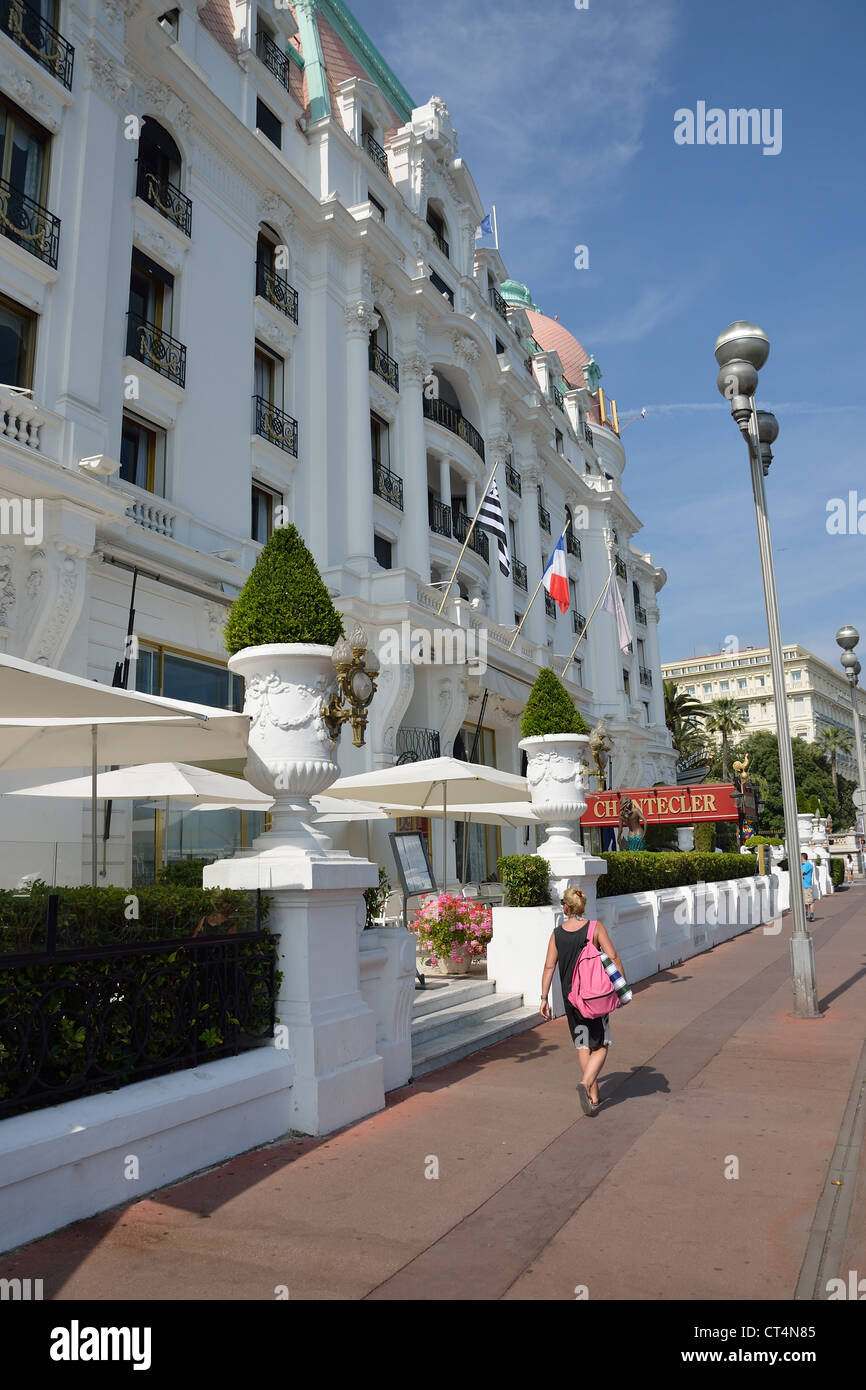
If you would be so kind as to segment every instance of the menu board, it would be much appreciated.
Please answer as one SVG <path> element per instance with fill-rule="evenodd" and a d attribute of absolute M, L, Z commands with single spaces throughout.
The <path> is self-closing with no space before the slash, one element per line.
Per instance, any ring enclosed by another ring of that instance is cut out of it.
<path fill-rule="evenodd" d="M 403 893 L 408 896 L 436 891 L 436 885 L 422 832 L 402 833 L 392 832 L 389 836 L 402 885 Z"/>

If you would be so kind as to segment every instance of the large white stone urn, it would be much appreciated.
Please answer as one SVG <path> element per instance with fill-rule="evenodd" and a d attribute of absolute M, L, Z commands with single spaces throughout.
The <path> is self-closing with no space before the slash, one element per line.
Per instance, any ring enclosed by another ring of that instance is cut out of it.
<path fill-rule="evenodd" d="M 337 677 L 332 661 L 332 648 L 326 645 L 294 643 L 257 645 L 243 649 L 228 659 L 228 668 L 245 679 L 244 713 L 252 717 L 245 776 L 253 785 L 274 798 L 271 830 L 253 842 L 256 851 L 326 853 L 333 841 L 310 823 L 317 813 L 309 797 L 324 792 L 341 774 L 335 757 L 336 747 L 320 712 L 337 689 Z"/>
<path fill-rule="evenodd" d="M 527 753 L 527 780 L 531 803 L 538 818 L 547 823 L 547 839 L 538 849 L 543 857 L 584 854 L 572 831 L 587 807 L 584 771 L 587 763 L 589 735 L 571 734 L 549 734 L 525 738 L 520 741 L 519 748 Z"/>

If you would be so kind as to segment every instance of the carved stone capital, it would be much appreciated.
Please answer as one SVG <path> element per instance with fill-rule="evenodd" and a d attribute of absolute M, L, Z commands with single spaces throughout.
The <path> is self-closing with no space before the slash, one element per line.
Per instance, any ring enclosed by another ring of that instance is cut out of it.
<path fill-rule="evenodd" d="M 409 352 L 402 360 L 400 364 L 401 375 L 405 384 L 416 386 L 421 386 L 429 378 L 430 372 L 428 359 L 421 352 Z"/>
<path fill-rule="evenodd" d="M 345 306 L 344 311 L 344 316 L 348 337 L 353 338 L 366 338 L 378 325 L 380 321 L 370 305 L 364 301 L 358 301 Z"/>
<path fill-rule="evenodd" d="M 478 360 L 480 353 L 478 345 L 472 337 L 467 334 L 456 331 L 450 336 L 455 357 L 462 360 L 468 365 L 472 365 Z"/>

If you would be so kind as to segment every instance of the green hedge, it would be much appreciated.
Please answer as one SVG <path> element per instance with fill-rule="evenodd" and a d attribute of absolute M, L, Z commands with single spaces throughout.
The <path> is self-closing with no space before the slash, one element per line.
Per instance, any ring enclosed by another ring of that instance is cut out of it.
<path fill-rule="evenodd" d="M 837 857 L 831 857 L 830 864 L 831 880 L 834 886 L 838 888 L 844 882 L 845 874 L 845 865 L 843 860 Z"/>
<path fill-rule="evenodd" d="M 549 906 L 551 901 L 549 884 L 550 864 L 539 855 L 511 855 L 499 858 L 496 865 L 498 877 L 505 891 L 505 905 L 515 907 Z"/>
<path fill-rule="evenodd" d="M 256 928 L 256 893 L 218 888 L 205 889 L 174 884 L 142 887 L 133 892 L 121 887 L 89 888 L 59 888 L 57 946 L 62 949 L 212 934 L 220 935 L 253 932 Z M 0 890 L 0 953 L 25 953 L 43 948 L 49 887 L 37 881 L 27 897 Z M 262 925 L 266 921 L 270 900 L 262 896 Z"/>
<path fill-rule="evenodd" d="M 309 643 L 333 646 L 344 633 L 343 622 L 333 603 L 312 556 L 295 527 L 290 525 L 274 529 L 230 611 L 225 630 L 225 647 L 231 655 L 249 646 L 278 643 Z"/>
<path fill-rule="evenodd" d="M 608 867 L 607 873 L 597 879 L 597 897 L 602 898 L 698 883 L 753 876 L 758 873 L 757 856 L 749 854 L 722 854 L 691 852 L 649 854 L 645 852 L 618 851 L 601 854 Z"/>
<path fill-rule="evenodd" d="M 523 738 L 555 734 L 589 734 L 590 730 L 565 688 L 553 671 L 548 668 L 542 668 L 530 692 L 521 720 L 521 733 Z"/>

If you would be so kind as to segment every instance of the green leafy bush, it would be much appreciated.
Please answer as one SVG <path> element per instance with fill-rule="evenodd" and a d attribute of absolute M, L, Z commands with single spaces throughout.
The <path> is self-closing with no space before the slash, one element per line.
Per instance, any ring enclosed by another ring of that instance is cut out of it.
<path fill-rule="evenodd" d="M 648 854 L 644 852 L 617 851 L 601 854 L 608 866 L 607 873 L 597 879 L 597 897 L 608 897 L 704 882 L 708 882 L 754 876 L 758 873 L 757 856 L 749 854 L 721 854 L 696 852 L 661 854 Z"/>
<path fill-rule="evenodd" d="M 276 643 L 311 643 L 332 646 L 344 632 L 342 620 L 332 602 L 312 556 L 295 527 L 289 525 L 274 530 L 230 611 L 225 631 L 225 644 L 228 652 L 232 655 L 247 647 Z"/>
<path fill-rule="evenodd" d="M 177 861 L 173 861 L 161 868 L 156 874 L 157 884 L 172 884 L 202 888 L 202 870 L 210 861 L 206 859 L 183 859 Z"/>
<path fill-rule="evenodd" d="M 366 912 L 365 929 L 373 929 L 376 925 L 375 919 L 381 915 L 392 887 L 386 868 L 380 865 L 378 871 L 378 885 L 364 890 L 364 898 L 366 906 Z"/>
<path fill-rule="evenodd" d="M 833 886 L 837 888 L 844 882 L 845 874 L 845 865 L 843 859 L 836 857 L 831 857 L 830 866 L 831 879 Z"/>
<path fill-rule="evenodd" d="M 544 667 L 538 674 L 527 701 L 521 721 L 521 733 L 524 738 L 553 734 L 588 734 L 590 730 L 565 688 L 552 670 Z"/>
<path fill-rule="evenodd" d="M 756 835 L 749 838 L 748 843 L 749 846 L 766 845 L 776 847 L 782 847 L 785 841 L 781 838 Z"/>
<path fill-rule="evenodd" d="M 496 865 L 498 877 L 505 891 L 505 905 L 515 907 L 549 906 L 551 901 L 549 884 L 550 874 L 550 864 L 539 855 L 510 855 L 499 858 Z"/>
<path fill-rule="evenodd" d="M 694 825 L 694 833 L 695 853 L 713 854 L 716 843 L 716 826 L 714 822 L 701 822 Z"/>
<path fill-rule="evenodd" d="M 172 885 L 158 885 L 138 888 L 134 893 L 124 887 L 86 888 L 58 888 L 57 949 L 152 941 L 209 934 L 231 935 L 256 931 L 256 894 L 247 891 Z M 0 954 L 27 953 L 44 947 L 49 889 L 44 883 L 36 882 L 27 896 L 0 890 Z M 262 923 L 267 917 L 271 900 L 261 897 Z"/>

